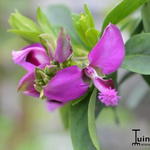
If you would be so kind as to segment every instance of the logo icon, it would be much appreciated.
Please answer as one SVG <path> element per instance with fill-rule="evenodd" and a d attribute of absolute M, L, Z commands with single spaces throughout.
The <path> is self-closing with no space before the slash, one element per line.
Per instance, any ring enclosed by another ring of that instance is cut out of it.
<path fill-rule="evenodd" d="M 132 130 L 134 134 L 134 142 L 132 142 L 132 146 L 150 146 L 150 137 L 142 135 L 141 137 L 141 132 L 140 131 L 142 130 L 138 129 L 132 129 Z"/>

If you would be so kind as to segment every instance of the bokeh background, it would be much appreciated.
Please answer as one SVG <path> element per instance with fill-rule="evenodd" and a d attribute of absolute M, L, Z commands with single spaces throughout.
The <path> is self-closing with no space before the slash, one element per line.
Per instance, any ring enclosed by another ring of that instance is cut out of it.
<path fill-rule="evenodd" d="M 98 28 L 100 29 L 103 19 L 107 12 L 117 4 L 120 0 L 48 0 L 0 0 L 0 150 L 72 150 L 71 139 L 70 141 L 69 132 L 64 130 L 61 120 L 59 116 L 59 111 L 52 112 L 48 112 L 45 108 L 44 102 L 40 100 L 24 96 L 17 92 L 17 84 L 19 79 L 25 72 L 11 62 L 11 52 L 13 49 L 17 50 L 23 47 L 26 43 L 17 36 L 7 32 L 9 28 L 8 21 L 9 15 L 17 8 L 21 13 L 34 19 L 36 14 L 36 9 L 38 6 L 45 8 L 49 5 L 58 4 L 63 4 L 69 7 L 74 12 L 81 12 L 84 3 L 87 3 L 93 14 Z M 150 135 L 150 94 L 150 90 L 148 86 L 139 75 L 135 75 L 121 85 L 120 89 L 120 93 L 122 96 L 122 100 L 116 111 L 117 116 L 111 108 L 104 109 L 98 118 L 97 123 L 97 131 L 101 144 L 103 150 L 130 150 L 135 149 L 131 145 L 134 139 L 133 137 L 132 128 L 139 128 L 142 130 L 142 134 L 146 136 Z M 119 81 L 126 72 L 126 71 L 120 68 L 119 73 Z M 128 39 L 128 33 L 124 31 L 124 40 Z M 132 17 L 135 18 L 139 17 L 140 13 L 136 12 Z M 140 148 L 144 150 L 149 150 L 150 148 L 142 147 Z M 119 124 L 114 120 L 119 119 Z"/>

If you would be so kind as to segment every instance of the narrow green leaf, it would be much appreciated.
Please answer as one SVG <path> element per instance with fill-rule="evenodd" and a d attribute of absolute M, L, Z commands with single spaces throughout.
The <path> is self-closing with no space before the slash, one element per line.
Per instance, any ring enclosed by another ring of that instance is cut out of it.
<path fill-rule="evenodd" d="M 77 99 L 73 101 L 72 100 L 72 105 L 75 105 L 79 103 L 86 98 L 86 97 L 90 94 L 88 93 L 93 91 L 93 87 L 94 86 L 90 87 L 86 93 L 84 95 Z"/>
<path fill-rule="evenodd" d="M 86 94 L 80 97 L 80 98 L 73 101 L 72 100 L 72 105 L 75 105 L 79 103 L 87 97 L 88 93 L 86 93 Z"/>
<path fill-rule="evenodd" d="M 91 93 L 89 93 L 85 99 L 75 105 L 72 105 L 70 109 L 70 130 L 72 141 L 73 146 L 74 150 L 96 150 L 96 149 L 91 139 L 88 128 L 88 108 L 89 100 Z"/>
<path fill-rule="evenodd" d="M 85 3 L 84 8 L 85 14 L 88 16 L 90 27 L 94 27 L 93 28 L 95 27 L 94 19 L 91 12 L 90 11 L 87 5 Z"/>
<path fill-rule="evenodd" d="M 17 12 L 12 13 L 9 19 L 9 24 L 11 25 L 12 29 L 16 29 L 21 30 L 32 32 L 40 32 L 40 30 L 36 23 L 29 18 L 25 16 L 23 16 L 19 11 L 15 11 Z"/>
<path fill-rule="evenodd" d="M 143 26 L 145 32 L 150 32 L 150 16 L 149 18 L 150 14 L 150 2 L 148 3 L 146 3 L 143 7 L 142 12 Z M 142 75 L 142 76 L 146 83 L 150 86 L 150 76 L 148 75 Z"/>
<path fill-rule="evenodd" d="M 42 8 L 38 8 L 37 11 L 37 20 L 43 32 L 44 31 L 46 33 L 52 32 L 52 28 L 46 16 L 42 10 L 40 9 Z"/>
<path fill-rule="evenodd" d="M 25 40 L 32 43 L 39 42 L 40 41 L 39 37 L 40 33 L 36 32 L 25 31 L 13 29 L 12 29 L 8 31 L 16 34 L 20 36 Z"/>
<path fill-rule="evenodd" d="M 65 129 L 68 129 L 69 127 L 69 115 L 70 107 L 70 103 L 67 104 L 60 108 L 60 113 L 63 124 Z"/>
<path fill-rule="evenodd" d="M 99 99 L 96 100 L 95 109 L 95 116 L 96 120 L 97 118 L 105 106 L 105 105 L 101 103 Z"/>
<path fill-rule="evenodd" d="M 118 23 L 133 12 L 139 8 L 140 6 L 149 1 L 150 0 L 123 0 L 113 9 L 112 9 L 110 13 L 109 12 L 105 19 L 102 27 L 102 29 L 103 31 L 105 27 L 110 23 L 116 24 Z"/>
<path fill-rule="evenodd" d="M 142 11 L 142 15 L 144 30 L 146 32 L 150 32 L 150 16 L 149 18 L 150 14 L 150 2 L 148 3 L 147 3 L 143 6 Z"/>
<path fill-rule="evenodd" d="M 112 107 L 112 111 L 114 115 L 114 120 L 116 124 L 116 125 L 120 125 L 120 119 L 118 115 L 117 108 L 118 107 Z"/>
<path fill-rule="evenodd" d="M 95 107 L 97 96 L 97 91 L 98 90 L 94 89 L 92 95 L 91 95 L 88 107 L 88 127 L 90 136 L 93 143 L 96 149 L 96 150 L 100 150 L 99 142 L 97 136 L 96 131 L 96 127 L 95 120 L 96 122 L 95 117 Z"/>
<path fill-rule="evenodd" d="M 99 38 L 99 36 L 98 38 L 99 33 L 95 28 L 94 18 L 93 18 L 92 14 L 89 9 L 87 5 L 84 5 L 84 12 L 83 12 L 79 14 L 73 14 L 72 17 L 74 27 L 77 33 L 81 40 L 84 44 L 85 49 L 89 51 L 92 48 Z"/>
<path fill-rule="evenodd" d="M 85 46 L 86 40 L 85 35 L 85 31 L 86 29 L 84 25 L 88 26 L 87 22 L 86 24 L 85 21 L 86 20 L 85 17 L 82 17 L 82 19 L 80 19 L 81 17 L 81 15 L 76 14 L 72 14 L 72 16 L 73 24 L 78 36 L 79 36 L 80 39 L 84 44 L 83 43 L 84 47 L 88 48 L 87 47 L 89 46 Z"/>
<path fill-rule="evenodd" d="M 87 41 L 88 42 L 90 47 L 92 48 L 97 42 L 99 38 L 99 33 L 95 28 L 91 28 L 87 30 L 85 34 Z"/>
<path fill-rule="evenodd" d="M 122 66 L 124 68 L 130 71 L 135 72 L 140 74 L 149 75 L 150 73 L 150 33 L 143 33 L 134 36 L 127 41 L 126 46 L 126 57 L 124 62 Z"/>
<path fill-rule="evenodd" d="M 11 27 L 11 29 L 9 31 L 16 34 L 21 36 L 21 37 L 27 41 L 32 43 L 37 42 L 39 42 L 39 37 L 38 37 L 42 32 L 41 30 L 35 22 L 31 19 L 27 17 L 22 15 L 19 11 L 14 11 L 16 12 L 12 13 L 9 19 L 9 23 Z"/>

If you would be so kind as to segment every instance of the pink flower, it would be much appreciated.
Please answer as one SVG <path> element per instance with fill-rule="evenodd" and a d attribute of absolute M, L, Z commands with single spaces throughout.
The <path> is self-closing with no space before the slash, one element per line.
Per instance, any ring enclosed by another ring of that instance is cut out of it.
<path fill-rule="evenodd" d="M 20 51 L 13 51 L 12 54 L 13 59 L 14 63 L 19 65 L 28 71 L 33 71 L 35 67 L 37 67 L 43 64 L 48 64 L 50 63 L 50 59 L 47 54 L 44 47 L 40 44 L 38 43 L 34 44 L 28 46 L 24 48 Z"/>
<path fill-rule="evenodd" d="M 20 51 L 13 51 L 12 54 L 14 63 L 15 63 L 21 66 L 29 72 L 24 76 L 22 78 L 19 82 L 19 84 L 18 89 L 22 91 L 25 95 L 36 97 L 40 97 L 40 92 L 36 90 L 35 85 L 35 81 L 36 77 L 35 72 L 35 68 L 37 68 L 44 69 L 47 65 L 50 69 L 54 66 L 50 64 L 52 61 L 60 63 L 62 63 L 68 59 L 71 55 L 72 53 L 72 49 L 69 36 L 64 34 L 62 29 L 57 40 L 57 44 L 55 52 L 55 54 L 52 54 L 52 57 L 48 56 L 45 49 L 42 45 L 38 43 L 30 45 L 24 48 Z M 44 94 L 47 100 L 47 105 L 50 110 L 52 110 L 63 105 L 67 102 L 74 99 L 78 98 L 83 95 L 87 91 L 88 87 L 88 84 L 84 82 L 82 78 L 83 74 L 83 70 L 76 66 L 72 66 L 70 67 L 66 67 L 68 68 L 58 70 L 54 76 L 50 79 L 47 85 L 43 86 Z"/>
<path fill-rule="evenodd" d="M 110 80 L 105 80 L 97 74 L 96 70 L 101 73 L 101 74 L 106 75 L 110 74 L 114 72 L 119 68 L 123 61 L 125 56 L 125 49 L 122 37 L 120 31 L 115 25 L 111 24 L 109 24 L 106 28 L 101 38 L 96 45 L 89 54 L 89 66 L 84 69 L 85 73 L 93 82 L 95 86 L 100 92 L 98 97 L 102 103 L 103 103 L 107 106 L 114 106 L 118 105 L 118 104 L 120 97 L 119 98 L 118 93 L 114 88 L 113 82 L 110 78 Z"/>
<path fill-rule="evenodd" d="M 118 96 L 118 92 L 114 89 L 114 85 L 112 80 L 111 79 L 107 80 L 105 80 L 97 74 L 97 70 L 103 74 L 109 74 L 114 72 L 119 68 L 122 63 L 124 58 L 125 52 L 124 44 L 119 29 L 115 26 L 111 24 L 105 29 L 105 30 L 103 35 L 96 45 L 89 54 L 89 66 L 84 69 L 83 70 L 86 76 L 90 78 L 93 82 L 95 86 L 99 91 L 100 92 L 98 97 L 102 103 L 103 103 L 107 106 L 115 106 L 118 104 L 120 97 Z M 48 83 L 44 88 L 44 95 L 47 97 L 48 101 L 48 106 L 50 110 L 55 108 L 61 106 L 67 102 L 78 98 L 86 93 L 89 86 L 89 84 L 84 82 L 82 76 L 83 76 L 83 72 L 76 66 L 71 66 L 59 71 Z M 55 106 L 54 104 L 55 101 Z"/>
<path fill-rule="evenodd" d="M 45 48 L 39 43 L 33 44 L 28 46 L 24 48 L 20 51 L 14 51 L 12 52 L 12 56 L 14 63 L 19 65 L 21 66 L 28 71 L 33 71 L 34 68 L 44 64 L 50 64 L 50 61 L 55 61 L 59 63 L 63 63 L 65 61 L 70 57 L 72 53 L 72 49 L 70 41 L 70 39 L 69 35 L 65 35 L 63 31 L 64 30 L 61 30 L 58 37 L 57 42 L 57 46 L 55 52 L 55 54 L 52 53 L 52 51 L 50 52 L 52 55 L 51 57 L 47 55 Z"/>
<path fill-rule="evenodd" d="M 70 66 L 62 69 L 58 64 L 56 72 L 52 72 L 53 75 L 48 76 L 48 78 L 43 78 L 47 81 L 42 86 L 42 90 L 43 94 L 47 100 L 46 99 L 48 109 L 52 110 L 62 106 L 69 101 L 77 99 L 86 93 L 89 87 L 89 83 L 84 81 L 85 75 L 90 80 L 92 80 L 94 85 L 99 91 L 99 95 L 98 97 L 102 103 L 103 103 L 107 106 L 115 106 L 118 104 L 120 97 L 119 98 L 118 93 L 114 88 L 113 82 L 111 79 L 105 80 L 100 76 L 99 76 L 97 72 L 101 74 L 106 75 L 110 74 L 114 72 L 119 68 L 122 63 L 124 58 L 125 52 L 124 44 L 119 29 L 115 25 L 110 24 L 106 28 L 102 37 L 91 51 L 88 56 L 89 60 L 89 64 L 85 69 L 81 69 L 77 66 Z M 19 81 L 19 89 L 23 91 L 24 94 L 36 97 L 40 97 L 40 92 L 36 90 L 35 85 L 36 74 L 35 73 L 35 68 L 39 68 L 44 70 L 46 66 L 51 70 L 53 69 L 52 61 L 59 63 L 63 63 L 63 62 L 68 60 L 72 53 L 72 49 L 69 36 L 64 34 L 62 29 L 57 40 L 57 44 L 54 55 L 51 51 L 52 57 L 48 56 L 44 47 L 40 44 L 34 44 L 24 48 L 20 51 L 12 53 L 13 57 L 13 61 L 27 70 L 29 72 Z"/>

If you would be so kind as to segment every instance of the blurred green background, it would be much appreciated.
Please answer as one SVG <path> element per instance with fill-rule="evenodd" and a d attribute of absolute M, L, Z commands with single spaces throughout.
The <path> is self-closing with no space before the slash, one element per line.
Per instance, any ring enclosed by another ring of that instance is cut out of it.
<path fill-rule="evenodd" d="M 44 102 L 33 98 L 24 96 L 17 92 L 17 85 L 18 81 L 24 73 L 18 66 L 13 64 L 11 60 L 11 52 L 13 49 L 18 50 L 27 44 L 17 36 L 7 32 L 9 28 L 8 21 L 9 16 L 16 8 L 25 15 L 34 19 L 35 17 L 36 7 L 40 6 L 42 7 L 46 7 L 51 4 L 63 3 L 69 7 L 73 12 L 81 12 L 84 3 L 88 4 L 95 18 L 97 26 L 100 29 L 101 22 L 109 8 L 112 8 L 113 4 L 115 4 L 120 0 L 107 0 L 103 1 L 93 0 L 82 0 L 84 1 L 76 0 L 77 1 L 69 0 L 0 0 L 0 150 L 72 150 L 71 140 L 68 132 L 64 130 L 58 111 L 52 112 L 48 112 L 45 108 Z M 150 135 L 150 114 L 150 99 L 149 88 L 147 84 L 142 80 L 140 76 L 136 75 L 121 85 L 120 92 L 123 98 L 121 104 L 116 110 L 117 116 L 111 108 L 104 109 L 98 118 L 97 123 L 97 130 L 103 150 L 132 150 L 131 144 L 133 140 L 132 128 L 140 128 L 146 135 Z M 119 73 L 119 80 L 126 71 L 120 68 Z M 124 32 L 124 40 L 128 39 L 128 33 Z M 115 119 L 119 119 L 119 126 L 116 122 Z"/>

